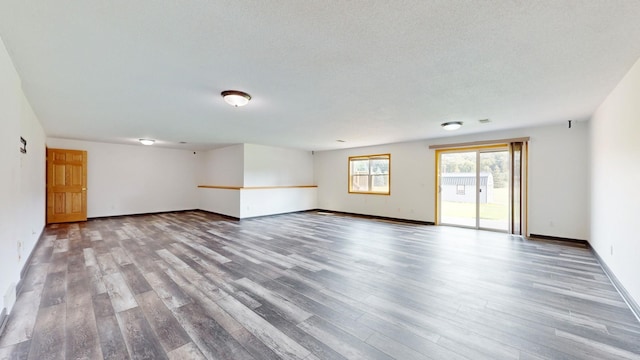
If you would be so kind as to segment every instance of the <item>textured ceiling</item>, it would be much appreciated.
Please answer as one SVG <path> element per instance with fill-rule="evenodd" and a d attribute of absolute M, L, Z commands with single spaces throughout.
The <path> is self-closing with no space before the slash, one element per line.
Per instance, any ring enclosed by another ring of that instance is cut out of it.
<path fill-rule="evenodd" d="M 588 118 L 640 56 L 640 0 L 462 1 L 450 0 L 344 1 L 180 1 L 174 0 L 50 1 L 0 0 L 0 34 L 22 79 L 24 91 L 49 136 L 126 143 L 142 137 L 158 139 L 158 145 L 202 149 L 234 143 L 251 143 L 315 150 L 342 148 L 496 130 Z M 242 108 L 229 107 L 218 94 L 227 89 L 243 90 L 253 95 L 250 104 Z M 452 134 L 441 129 L 440 122 L 462 120 L 466 125 Z M 490 124 L 478 124 L 478 119 L 491 118 Z"/>

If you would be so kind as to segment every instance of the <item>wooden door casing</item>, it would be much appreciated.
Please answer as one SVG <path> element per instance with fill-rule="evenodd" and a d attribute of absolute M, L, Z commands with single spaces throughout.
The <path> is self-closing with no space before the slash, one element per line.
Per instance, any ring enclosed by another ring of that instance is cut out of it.
<path fill-rule="evenodd" d="M 87 221 L 87 199 L 86 195 L 87 183 L 87 152 L 79 150 L 53 149 L 47 149 L 47 223 L 53 223 Z"/>

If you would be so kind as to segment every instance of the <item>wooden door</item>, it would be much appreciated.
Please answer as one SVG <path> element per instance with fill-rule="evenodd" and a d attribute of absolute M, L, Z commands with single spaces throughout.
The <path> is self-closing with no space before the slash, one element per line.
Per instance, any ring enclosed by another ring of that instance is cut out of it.
<path fill-rule="evenodd" d="M 87 220 L 86 192 L 87 188 L 87 152 L 78 150 L 52 149 L 47 149 L 47 223 L 54 223 L 84 221 Z"/>

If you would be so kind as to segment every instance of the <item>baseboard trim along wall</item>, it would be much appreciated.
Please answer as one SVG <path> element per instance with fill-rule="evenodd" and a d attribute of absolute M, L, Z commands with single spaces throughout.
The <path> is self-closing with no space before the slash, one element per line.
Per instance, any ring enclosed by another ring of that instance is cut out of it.
<path fill-rule="evenodd" d="M 25 262 L 21 270 L 20 275 L 20 279 L 16 286 L 16 297 L 21 293 L 22 287 L 24 283 L 23 281 L 28 273 L 32 259 L 37 248 L 41 242 L 44 236 L 44 226 L 41 230 L 40 235 L 37 240 Z"/>
<path fill-rule="evenodd" d="M 295 211 L 290 212 L 266 215 L 254 216 L 256 217 L 239 218 L 211 211 L 199 209 L 194 211 L 200 211 L 221 216 L 227 218 L 231 220 L 240 221 L 247 219 L 251 219 L 275 216 L 288 214 L 310 212 L 316 212 L 321 214 L 330 215 L 342 215 L 358 217 L 370 219 L 375 219 L 380 220 L 415 224 L 422 225 L 436 225 L 432 222 L 413 220 L 409 219 L 395 218 L 371 215 L 362 214 L 345 212 L 329 210 L 319 209 L 315 209 Z"/>
<path fill-rule="evenodd" d="M 605 262 L 595 250 L 596 249 L 591 248 L 592 252 L 598 261 L 605 274 L 610 280 L 616 289 L 630 308 L 635 317 L 640 321 L 640 306 L 631 296 L 624 286 L 618 279 Z"/>
<path fill-rule="evenodd" d="M 154 212 L 140 213 L 125 214 L 111 215 L 88 217 L 87 220 L 100 219 L 104 219 L 115 218 L 131 216 L 138 216 L 153 215 L 158 214 L 173 213 L 182 212 L 197 211 L 200 209 L 183 209 L 181 210 L 171 210 Z"/>
<path fill-rule="evenodd" d="M 38 239 L 31 250 L 20 272 L 20 278 L 13 291 L 15 291 L 15 299 L 17 300 L 21 292 L 22 288 L 24 284 L 24 280 L 28 272 L 34 255 L 36 250 L 40 244 L 44 236 L 44 226 L 40 232 Z M 0 314 L 0 337 L 1 337 L 5 329 L 9 316 L 7 312 L 7 308 L 5 306 Z"/>
<path fill-rule="evenodd" d="M 196 211 L 203 212 L 219 216 L 227 219 L 233 221 L 239 221 L 242 219 L 232 216 L 215 212 L 207 210 L 199 209 L 193 211 Z"/>
<path fill-rule="evenodd" d="M 568 238 L 553 236 L 537 234 L 531 234 L 530 233 L 529 238 L 534 238 L 548 240 L 556 241 L 569 242 L 581 244 L 585 245 L 590 248 L 590 244 L 587 240 L 577 239 Z"/>
<path fill-rule="evenodd" d="M 199 209 L 195 211 L 199 211 L 204 212 L 211 214 L 217 215 L 234 221 L 240 221 L 244 220 L 262 218 L 275 216 L 289 214 L 306 212 L 315 211 L 317 210 L 309 210 L 291 211 L 289 212 L 272 214 L 264 215 L 253 216 L 249 217 L 239 218 L 232 216 L 211 211 L 207 210 Z"/>
<path fill-rule="evenodd" d="M 380 220 L 398 222 L 414 224 L 421 225 L 427 225 L 431 226 L 436 224 L 433 222 L 407 219 L 388 217 L 381 216 L 362 214 L 354 213 L 338 211 L 319 209 L 314 210 L 309 211 L 315 211 L 320 213 L 324 213 L 328 215 L 331 214 L 344 215 L 360 217 L 364 218 Z"/>

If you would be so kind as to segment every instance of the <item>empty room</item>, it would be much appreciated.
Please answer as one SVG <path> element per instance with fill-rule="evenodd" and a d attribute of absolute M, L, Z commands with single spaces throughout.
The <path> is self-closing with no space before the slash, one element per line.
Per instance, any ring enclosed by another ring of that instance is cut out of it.
<path fill-rule="evenodd" d="M 640 359 L 640 235 L 635 225 L 640 207 L 640 139 L 640 2 L 632 0 L 450 1 L 110 1 L 60 2 L 1 0 L 0 11 L 0 359 Z"/>

